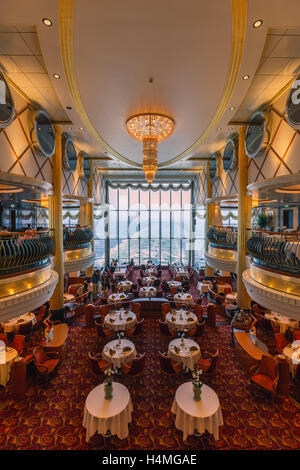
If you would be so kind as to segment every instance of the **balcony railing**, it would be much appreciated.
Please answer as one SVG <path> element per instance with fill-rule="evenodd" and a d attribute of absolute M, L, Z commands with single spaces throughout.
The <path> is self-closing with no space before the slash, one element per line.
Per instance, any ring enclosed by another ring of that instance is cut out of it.
<path fill-rule="evenodd" d="M 53 240 L 49 231 L 35 233 L 34 231 L 31 234 L 25 233 L 18 234 L 14 233 L 9 234 L 9 233 L 0 235 L 0 275 L 4 275 L 18 273 L 39 267 L 43 267 L 50 263 L 49 257 L 53 250 Z"/>
<path fill-rule="evenodd" d="M 65 250 L 71 250 L 88 247 L 90 243 L 93 238 L 93 233 L 90 227 L 72 228 L 69 227 L 64 229 L 64 242 L 63 242 Z"/>
<path fill-rule="evenodd" d="M 233 227 L 224 227 L 210 226 L 207 233 L 207 237 L 211 244 L 214 245 L 229 249 L 236 250 L 237 246 L 237 230 Z"/>
<path fill-rule="evenodd" d="M 257 264 L 268 267 L 275 270 L 296 274 L 300 274 L 300 233 L 291 233 L 293 234 L 252 231 L 252 233 L 247 243 L 248 252 L 252 256 L 252 260 Z"/>

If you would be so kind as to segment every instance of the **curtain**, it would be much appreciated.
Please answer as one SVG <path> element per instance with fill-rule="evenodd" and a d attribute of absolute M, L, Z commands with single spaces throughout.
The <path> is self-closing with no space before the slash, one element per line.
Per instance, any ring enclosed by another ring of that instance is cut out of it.
<path fill-rule="evenodd" d="M 183 190 L 187 190 L 191 189 L 191 182 L 187 183 L 175 184 L 174 183 L 166 184 L 167 183 L 156 184 L 132 183 L 118 183 L 108 182 L 108 186 L 115 189 L 119 188 L 124 189 L 130 188 L 133 189 L 140 189 L 144 191 L 148 191 L 150 190 L 155 191 L 164 190 L 166 191 L 171 189 L 172 190 L 177 191 L 182 189 Z"/>

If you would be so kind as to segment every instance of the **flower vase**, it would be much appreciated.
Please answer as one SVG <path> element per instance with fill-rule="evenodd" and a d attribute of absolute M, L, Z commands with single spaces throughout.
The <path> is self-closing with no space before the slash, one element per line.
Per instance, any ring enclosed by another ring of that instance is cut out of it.
<path fill-rule="evenodd" d="M 105 399 L 111 399 L 112 397 L 112 393 L 113 389 L 112 382 L 109 382 L 105 383 L 104 387 L 105 395 Z"/>
<path fill-rule="evenodd" d="M 193 395 L 193 397 L 195 401 L 200 401 L 201 399 L 201 388 L 199 387 L 193 386 L 194 397 Z"/>

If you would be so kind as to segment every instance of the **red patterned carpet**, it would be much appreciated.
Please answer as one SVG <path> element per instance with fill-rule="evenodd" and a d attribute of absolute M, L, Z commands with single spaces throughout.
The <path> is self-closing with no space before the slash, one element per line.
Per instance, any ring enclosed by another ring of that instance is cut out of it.
<path fill-rule="evenodd" d="M 211 386 L 219 396 L 225 425 L 220 429 L 220 440 L 215 442 L 212 436 L 207 433 L 201 437 L 191 436 L 183 443 L 182 432 L 175 428 L 173 415 L 170 410 L 176 389 L 182 383 L 189 380 L 190 376 L 181 375 L 175 380 L 167 380 L 160 374 L 157 350 L 165 349 L 159 334 L 158 321 L 153 319 L 146 319 L 143 337 L 135 344 L 139 352 L 145 351 L 147 355 L 145 372 L 139 383 L 132 385 L 121 376 L 119 380 L 130 388 L 134 409 L 127 439 L 121 440 L 114 436 L 106 441 L 105 448 L 113 450 L 138 449 L 150 450 L 159 449 L 163 450 L 240 449 L 300 449 L 300 407 L 291 399 L 276 399 L 274 403 L 263 394 L 254 396 L 250 391 L 249 380 L 235 359 L 234 351 L 230 345 L 230 327 L 223 324 L 220 317 L 217 331 L 206 328 L 202 350 L 203 355 L 217 347 L 221 350 L 215 380 Z M 96 435 L 86 444 L 85 439 L 85 430 L 82 426 L 84 404 L 87 395 L 100 381 L 91 374 L 88 361 L 88 352 L 98 352 L 95 331 L 76 326 L 70 328 L 68 357 L 48 387 L 42 385 L 30 391 L 27 400 L 20 402 L 11 401 L 9 386 L 0 391 L 0 449 L 63 449 L 83 449 L 98 450 L 104 448 L 103 437 Z"/>

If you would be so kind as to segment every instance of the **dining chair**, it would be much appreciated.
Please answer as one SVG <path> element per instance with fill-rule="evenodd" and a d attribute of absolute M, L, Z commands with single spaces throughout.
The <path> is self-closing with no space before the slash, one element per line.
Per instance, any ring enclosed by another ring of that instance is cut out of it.
<path fill-rule="evenodd" d="M 102 359 L 102 354 L 101 352 L 93 356 L 90 351 L 88 354 L 90 366 L 93 373 L 97 376 L 103 376 L 105 371 L 109 366 L 108 362 Z"/>
<path fill-rule="evenodd" d="M 261 360 L 259 364 L 251 367 L 249 371 L 251 385 L 254 384 L 259 387 L 266 391 L 271 393 L 273 400 L 276 393 L 279 377 L 279 369 L 278 362 L 274 359 L 270 357 L 263 355 Z"/>
<path fill-rule="evenodd" d="M 158 351 L 159 357 L 160 368 L 161 372 L 168 376 L 173 376 L 177 375 L 181 373 L 183 369 L 183 367 L 182 363 L 179 363 L 173 360 L 168 356 L 164 353 Z"/>

